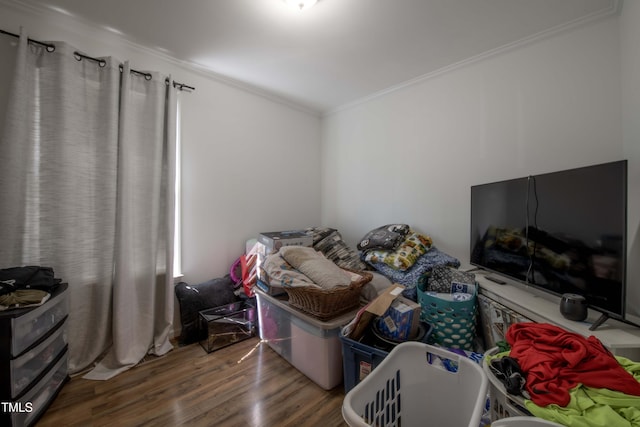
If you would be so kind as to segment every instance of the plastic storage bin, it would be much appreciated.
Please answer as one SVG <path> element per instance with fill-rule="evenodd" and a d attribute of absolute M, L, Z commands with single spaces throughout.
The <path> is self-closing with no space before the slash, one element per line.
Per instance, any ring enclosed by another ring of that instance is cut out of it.
<path fill-rule="evenodd" d="M 356 311 L 325 322 L 307 315 L 289 306 L 285 297 L 276 297 L 268 295 L 258 289 L 256 293 L 258 309 L 260 338 L 292 365 L 325 390 L 332 389 L 343 382 L 342 349 L 339 334 L 342 327 L 355 317 Z"/>
<path fill-rule="evenodd" d="M 20 408 L 24 408 L 24 411 L 18 411 L 8 414 L 12 426 L 31 426 L 37 419 L 41 417 L 51 401 L 60 390 L 61 385 L 68 380 L 67 370 L 68 358 L 67 352 L 64 353 L 46 375 L 19 399 L 13 404 L 18 404 Z"/>
<path fill-rule="evenodd" d="M 498 353 L 499 349 L 495 347 L 486 352 L 482 365 L 483 370 L 489 379 L 489 390 L 490 404 L 491 420 L 496 421 L 504 418 L 513 417 L 531 417 L 532 415 L 525 407 L 523 398 L 519 396 L 515 396 L 508 393 L 504 385 L 491 371 L 489 367 L 490 357 Z"/>
<path fill-rule="evenodd" d="M 437 347 L 417 342 L 405 342 L 395 347 L 376 369 L 346 394 L 342 408 L 343 419 L 351 426 L 402 426 L 406 427 L 430 425 L 438 426 L 479 427 L 485 404 L 488 382 L 487 376 L 480 365 L 465 357 Z M 454 372 L 444 368 L 440 358 L 447 359 L 456 364 L 458 369 Z"/>
<path fill-rule="evenodd" d="M 0 372 L 0 377 L 3 381 L 2 387 L 6 386 L 11 388 L 7 393 L 11 398 L 15 398 L 21 393 L 44 371 L 48 368 L 50 363 L 64 351 L 67 343 L 64 328 L 60 327 L 56 331 L 35 347 L 17 358 L 9 361 L 7 365 L 2 367 L 8 370 L 5 372 Z"/>
<path fill-rule="evenodd" d="M 373 371 L 389 354 L 389 348 L 381 348 L 372 343 L 373 339 L 360 342 L 344 336 L 341 329 L 340 336 L 342 343 L 344 382 L 345 393 L 351 390 L 357 384 Z M 415 341 L 427 342 L 432 330 L 431 324 L 421 323 L 421 330 L 422 334 L 416 337 Z"/>
<path fill-rule="evenodd" d="M 3 339 L 1 345 L 3 354 L 8 354 L 12 357 L 18 357 L 27 349 L 48 333 L 52 329 L 57 325 L 62 323 L 68 314 L 68 292 L 63 292 L 51 298 L 47 303 L 35 308 L 21 316 L 13 318 L 6 324 L 7 330 L 2 332 L 2 336 L 6 337 L 10 337 L 10 342 Z"/>
<path fill-rule="evenodd" d="M 291 360 L 291 313 L 278 303 L 276 299 L 268 296 L 260 290 L 256 290 L 256 296 L 258 316 L 259 333 L 259 337 L 271 347 L 274 351 L 287 360 Z"/>
<path fill-rule="evenodd" d="M 199 312 L 200 325 L 200 329 L 206 332 L 205 338 L 199 342 L 208 353 L 251 337 L 255 335 L 255 328 L 256 318 L 255 307 L 250 303 L 246 301 L 239 301 L 233 303 L 205 310 Z"/>
<path fill-rule="evenodd" d="M 0 413 L 0 426 L 31 426 L 51 403 L 67 378 L 67 355 L 66 322 L 68 310 L 68 283 L 60 283 L 48 300 L 39 306 L 8 309 L 0 313 L 0 398 L 7 406 Z"/>

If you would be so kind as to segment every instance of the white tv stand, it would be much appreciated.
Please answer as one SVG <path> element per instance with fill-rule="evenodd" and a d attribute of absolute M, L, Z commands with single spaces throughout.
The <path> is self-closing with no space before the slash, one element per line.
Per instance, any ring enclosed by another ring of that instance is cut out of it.
<path fill-rule="evenodd" d="M 623 356 L 635 361 L 640 361 L 640 328 L 613 319 L 609 319 L 593 331 L 589 329 L 592 325 L 602 314 L 590 309 L 587 319 L 583 321 L 574 321 L 564 318 L 559 310 L 560 297 L 555 296 L 505 278 L 499 277 L 506 284 L 499 284 L 486 278 L 492 274 L 484 271 L 474 271 L 478 283 L 480 287 L 480 293 L 518 313 L 536 322 L 554 324 L 568 330 L 587 337 L 592 335 L 596 337 L 616 355 Z"/>

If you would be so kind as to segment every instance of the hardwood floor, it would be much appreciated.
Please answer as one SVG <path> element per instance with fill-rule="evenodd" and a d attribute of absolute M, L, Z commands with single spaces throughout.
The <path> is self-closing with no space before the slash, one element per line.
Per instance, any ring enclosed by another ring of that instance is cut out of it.
<path fill-rule="evenodd" d="M 283 426 L 346 426 L 341 414 L 344 391 L 342 384 L 330 391 L 325 391 L 301 373 L 258 338 L 252 338 L 208 354 L 198 343 L 175 348 L 165 356 L 144 362 L 108 381 L 95 381 L 74 377 L 65 385 L 52 405 L 36 425 L 37 427 L 110 426 L 252 426 L 258 427 Z"/>

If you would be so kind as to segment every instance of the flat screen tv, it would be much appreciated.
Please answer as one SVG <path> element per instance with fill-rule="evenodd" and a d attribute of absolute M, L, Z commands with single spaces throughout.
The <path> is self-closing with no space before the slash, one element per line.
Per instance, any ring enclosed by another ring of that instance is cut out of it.
<path fill-rule="evenodd" d="M 614 162 L 472 186 L 471 191 L 470 263 L 475 266 L 556 295 L 571 293 L 583 295 L 589 307 L 602 313 L 601 318 L 591 326 L 593 330 L 609 317 L 625 321 L 625 283 L 627 208 L 627 161 Z"/>

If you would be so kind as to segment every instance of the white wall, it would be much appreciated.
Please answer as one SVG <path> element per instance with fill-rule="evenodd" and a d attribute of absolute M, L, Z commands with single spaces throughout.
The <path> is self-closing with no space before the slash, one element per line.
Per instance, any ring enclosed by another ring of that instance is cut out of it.
<path fill-rule="evenodd" d="M 629 178 L 630 220 L 636 264 L 640 264 L 638 226 L 640 214 L 638 170 L 640 166 L 639 132 L 637 120 L 640 115 L 638 48 L 640 15 L 638 2 L 627 2 L 620 18 L 616 16 L 571 29 L 503 53 L 432 76 L 402 89 L 335 112 L 326 117 L 323 125 L 322 172 L 322 222 L 339 228 L 347 241 L 352 245 L 370 229 L 387 223 L 404 222 L 432 236 L 436 247 L 469 263 L 470 185 L 477 184 L 628 158 L 631 171 Z M 629 277 L 630 287 L 640 288 L 640 274 L 635 266 L 635 274 Z M 633 305 L 640 308 L 640 295 L 634 295 Z M 623 59 L 620 49 L 621 20 Z M 623 105 L 621 87 L 625 93 Z"/>
<path fill-rule="evenodd" d="M 68 42 L 91 56 L 113 56 L 121 60 L 130 60 L 132 68 L 140 70 L 149 69 L 172 75 L 175 80 L 196 87 L 194 93 L 180 93 L 183 120 L 182 135 L 182 171 L 183 189 L 182 204 L 183 266 L 184 280 L 193 284 L 227 274 L 232 263 L 244 251 L 246 239 L 257 237 L 258 232 L 320 225 L 320 168 L 318 159 L 320 152 L 320 117 L 269 97 L 231 85 L 197 70 L 185 67 L 172 59 L 127 42 L 123 38 L 76 19 L 42 9 L 33 9 L 0 1 L 0 28 L 17 34 L 22 25 L 30 37 L 39 40 L 59 40 Z M 0 76 L 6 76 L 8 63 L 3 57 L 0 61 Z"/>
<path fill-rule="evenodd" d="M 41 10 L 17 9 L 0 1 L 0 29 L 16 32 L 21 24 L 35 39 L 67 41 L 93 56 L 109 55 L 131 60 L 133 67 L 171 73 L 176 80 L 197 87 L 194 93 L 181 95 L 183 114 L 183 263 L 186 282 L 195 283 L 225 274 L 233 260 L 243 251 L 244 241 L 263 231 L 323 224 L 337 227 L 352 246 L 369 229 L 390 222 L 405 222 L 432 236 L 438 247 L 468 263 L 469 187 L 474 184 L 626 158 L 629 162 L 629 257 L 640 261 L 640 130 L 636 120 L 640 115 L 640 58 L 639 45 L 640 4 L 627 0 L 620 16 L 577 28 L 430 78 L 387 95 L 332 113 L 323 119 L 268 98 L 232 86 L 131 44 L 76 20 Z M 640 284 L 640 263 L 634 263 L 629 271 L 630 283 Z M 5 61 L 0 61 L 0 76 L 4 74 Z"/>
<path fill-rule="evenodd" d="M 620 126 L 620 65 L 617 19 L 609 19 L 571 31 L 425 79 L 421 82 L 326 116 L 323 130 L 323 222 L 337 225 L 351 244 L 371 228 L 391 222 L 406 222 L 432 236 L 437 247 L 468 262 L 469 206 L 471 185 L 620 159 L 623 155 L 622 134 Z"/>
<path fill-rule="evenodd" d="M 294 229 L 320 225 L 320 168 L 318 160 L 320 151 L 320 122 L 319 118 L 237 90 L 223 85 L 197 84 L 198 97 L 190 100 L 183 114 L 184 145 L 182 150 L 183 184 L 183 268 L 187 282 L 194 283 L 226 274 L 234 260 L 244 251 L 246 240 L 257 237 L 260 232 Z"/>
<path fill-rule="evenodd" d="M 620 21 L 620 31 L 622 90 L 622 123 L 624 156 L 630 159 L 628 174 L 629 189 L 628 194 L 628 253 L 629 265 L 627 275 L 631 284 L 636 285 L 628 287 L 629 297 L 634 302 L 640 301 L 640 120 L 640 42 L 640 1 L 628 0 L 623 5 Z M 628 311 L 636 317 L 635 321 L 640 323 L 640 303 L 628 305 Z"/>

